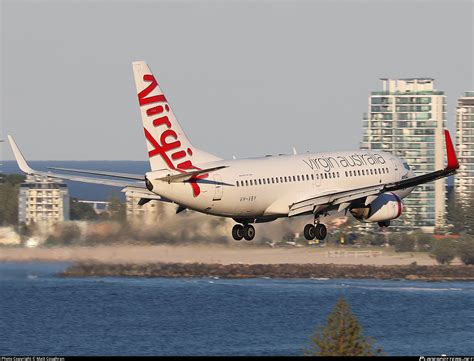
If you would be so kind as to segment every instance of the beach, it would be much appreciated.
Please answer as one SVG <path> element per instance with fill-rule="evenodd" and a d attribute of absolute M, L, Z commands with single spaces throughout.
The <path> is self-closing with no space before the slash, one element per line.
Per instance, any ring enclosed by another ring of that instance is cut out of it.
<path fill-rule="evenodd" d="M 44 262 L 95 262 L 116 264 L 127 263 L 205 263 L 226 265 L 231 264 L 309 264 L 384 265 L 409 265 L 415 262 L 419 265 L 437 265 L 436 261 L 425 252 L 415 252 L 397 253 L 382 247 L 359 249 L 351 247 L 296 247 L 280 248 L 260 247 L 243 243 L 230 246 L 218 245 L 184 245 L 180 246 L 162 245 L 128 245 L 85 247 L 26 248 L 6 247 L 0 248 L 0 262 L 27 262 L 31 261 Z M 456 259 L 452 264 L 460 264 Z"/>

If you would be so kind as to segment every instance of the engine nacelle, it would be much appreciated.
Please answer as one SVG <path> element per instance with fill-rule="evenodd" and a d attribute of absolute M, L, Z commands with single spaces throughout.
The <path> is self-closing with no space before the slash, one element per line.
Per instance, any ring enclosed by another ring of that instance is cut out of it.
<path fill-rule="evenodd" d="M 351 214 L 356 218 L 362 221 L 369 222 L 377 222 L 386 221 L 398 218 L 401 214 L 403 209 L 403 205 L 401 200 L 398 196 L 393 193 L 384 193 L 375 199 L 371 204 L 366 207 L 358 208 L 354 208 L 350 210 Z"/>

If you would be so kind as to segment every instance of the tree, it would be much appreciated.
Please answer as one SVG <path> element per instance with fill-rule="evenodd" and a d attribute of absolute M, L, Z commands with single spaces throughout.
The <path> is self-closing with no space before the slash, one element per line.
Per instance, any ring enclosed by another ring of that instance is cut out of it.
<path fill-rule="evenodd" d="M 415 241 L 410 235 L 406 234 L 394 241 L 394 245 L 396 253 L 397 252 L 412 252 L 414 249 L 415 245 Z"/>
<path fill-rule="evenodd" d="M 336 304 L 328 318 L 325 327 L 319 325 L 311 339 L 314 345 L 304 353 L 308 356 L 369 356 L 380 355 L 382 351 L 379 347 L 374 349 L 373 342 L 371 338 L 363 336 L 361 327 L 357 319 L 353 314 L 349 306 L 342 296 Z"/>
<path fill-rule="evenodd" d="M 20 184 L 25 181 L 25 176 L 17 174 L 10 174 L 6 175 L 2 175 L 0 185 L 0 224 L 12 225 L 16 225 L 18 222 L 18 196 Z"/>
<path fill-rule="evenodd" d="M 463 263 L 467 265 L 474 265 L 474 238 L 468 238 L 461 240 L 457 248 L 457 254 Z"/>
<path fill-rule="evenodd" d="M 430 255 L 435 258 L 438 263 L 443 264 L 449 264 L 453 260 L 456 255 L 456 248 L 453 243 L 453 239 L 444 238 L 437 240 L 433 243 Z"/>
<path fill-rule="evenodd" d="M 452 186 L 448 190 L 447 221 L 454 226 L 452 230 L 454 232 L 460 233 L 464 232 L 471 235 L 474 235 L 474 197 L 467 197 L 464 199 L 458 199 L 454 190 Z"/>
<path fill-rule="evenodd" d="M 423 251 L 428 249 L 431 247 L 432 237 L 432 236 L 419 230 L 417 230 L 410 235 L 416 239 L 416 249 L 419 251 Z"/>
<path fill-rule="evenodd" d="M 113 195 L 109 198 L 109 202 L 108 211 L 112 220 L 121 221 L 125 220 L 126 216 L 126 208 L 125 203 L 121 201 L 119 197 L 117 195 Z"/>
<path fill-rule="evenodd" d="M 380 232 L 376 233 L 366 237 L 369 239 L 369 244 L 373 246 L 381 246 L 385 244 L 386 242 L 386 237 L 384 233 Z"/>
<path fill-rule="evenodd" d="M 93 206 L 88 203 L 79 202 L 77 198 L 70 197 L 70 220 L 94 220 L 98 219 L 98 216 L 94 210 Z"/>

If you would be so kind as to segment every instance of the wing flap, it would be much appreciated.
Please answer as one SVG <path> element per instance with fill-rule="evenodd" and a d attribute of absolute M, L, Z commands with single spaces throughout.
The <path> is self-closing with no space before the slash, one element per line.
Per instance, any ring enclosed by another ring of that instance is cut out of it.
<path fill-rule="evenodd" d="M 290 206 L 289 217 L 309 213 L 319 212 L 324 209 L 332 205 L 338 205 L 342 204 L 344 205 L 343 209 L 348 207 L 352 201 L 379 194 L 384 187 L 383 185 L 377 185 L 353 190 L 337 192 L 315 197 L 295 203 Z"/>

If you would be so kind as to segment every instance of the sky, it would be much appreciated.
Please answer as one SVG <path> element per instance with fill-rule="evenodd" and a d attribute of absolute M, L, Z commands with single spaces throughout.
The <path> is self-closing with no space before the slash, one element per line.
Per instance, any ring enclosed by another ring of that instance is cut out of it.
<path fill-rule="evenodd" d="M 448 128 L 454 131 L 454 111 L 456 100 L 463 92 L 474 89 L 473 59 L 474 3 L 470 1 L 211 1 L 36 1 L 0 0 L 1 21 L 0 88 L 0 139 L 12 133 L 27 159 L 35 160 L 146 160 L 146 149 L 131 68 L 131 61 L 145 60 L 153 71 L 184 130 L 195 146 L 224 158 L 240 158 L 292 152 L 293 145 L 300 152 L 357 149 L 362 137 L 362 117 L 368 106 L 370 91 L 381 90 L 381 77 L 433 77 L 437 89 L 446 91 L 448 110 Z M 0 157 L 7 160 L 14 158 L 7 144 L 3 142 Z"/>

